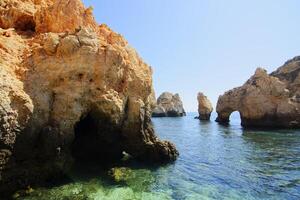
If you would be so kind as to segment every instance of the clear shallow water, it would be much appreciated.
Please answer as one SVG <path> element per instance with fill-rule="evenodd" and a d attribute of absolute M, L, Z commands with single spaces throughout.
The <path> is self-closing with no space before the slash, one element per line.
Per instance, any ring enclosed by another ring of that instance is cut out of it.
<path fill-rule="evenodd" d="M 193 200 L 204 199 L 300 199 L 300 130 L 270 130 L 266 131 L 250 130 L 245 130 L 241 128 L 238 114 L 234 113 L 231 119 L 231 125 L 227 127 L 219 125 L 213 121 L 209 122 L 201 122 L 195 119 L 196 113 L 188 113 L 187 117 L 177 118 L 154 118 L 153 122 L 157 133 L 162 139 L 167 139 L 175 143 L 180 153 L 179 159 L 175 163 L 155 168 L 150 168 L 133 163 L 123 164 L 132 169 L 131 174 L 127 180 L 116 183 L 107 178 L 107 171 L 101 171 L 94 167 L 83 172 L 77 171 L 71 175 L 73 181 L 56 187 L 35 189 L 29 196 L 22 199 L 99 199 L 157 199 Z"/>

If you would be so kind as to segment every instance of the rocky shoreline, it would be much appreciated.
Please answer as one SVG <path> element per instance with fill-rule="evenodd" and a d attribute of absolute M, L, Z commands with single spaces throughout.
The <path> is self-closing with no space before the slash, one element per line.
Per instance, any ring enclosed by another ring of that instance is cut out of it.
<path fill-rule="evenodd" d="M 157 138 L 152 127 L 151 118 L 151 113 L 153 106 L 152 70 L 138 55 L 122 36 L 114 32 L 105 25 L 98 26 L 93 17 L 91 8 L 85 8 L 80 0 L 66 1 L 51 0 L 31 1 L 12 0 L 0 2 L 0 134 L 0 194 L 8 194 L 20 188 L 41 184 L 45 181 L 62 177 L 70 168 L 75 161 L 87 159 L 107 161 L 111 159 L 120 159 L 124 151 L 139 160 L 149 162 L 167 162 L 176 160 L 178 152 L 173 144 L 167 141 L 162 141 Z"/>
<path fill-rule="evenodd" d="M 90 162 L 105 163 L 121 160 L 125 155 L 138 161 L 152 163 L 165 163 L 175 161 L 179 154 L 174 144 L 168 141 L 162 141 L 156 136 L 150 117 L 181 117 L 186 115 L 180 95 L 167 92 L 162 93 L 156 101 L 152 82 L 152 70 L 120 34 L 115 33 L 106 24 L 98 25 L 93 17 L 92 8 L 85 8 L 80 0 L 65 1 L 55 0 L 6 0 L 0 2 L 0 190 L 1 198 L 5 198 L 18 189 L 31 189 L 31 186 L 42 185 L 49 181 L 58 180 L 65 176 L 76 162 Z M 216 121 L 228 125 L 231 112 L 239 111 L 242 127 L 285 128 L 300 128 L 300 56 L 290 60 L 269 75 L 263 68 L 257 68 L 254 75 L 241 86 L 228 91 L 219 97 L 216 109 L 218 116 Z M 197 95 L 199 120 L 210 120 L 213 109 L 211 102 L 202 92 Z M 116 180 L 126 179 L 128 170 L 115 168 L 111 173 Z"/>

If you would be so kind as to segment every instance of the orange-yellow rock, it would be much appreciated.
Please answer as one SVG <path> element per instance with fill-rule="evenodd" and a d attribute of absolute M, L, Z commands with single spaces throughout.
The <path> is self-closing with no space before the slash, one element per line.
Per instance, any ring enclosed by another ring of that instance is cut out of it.
<path fill-rule="evenodd" d="M 111 159 L 118 159 L 122 156 L 124 151 L 135 158 L 148 161 L 170 161 L 175 159 L 179 154 L 172 143 L 165 141 L 161 141 L 156 137 L 152 128 L 150 115 L 153 104 L 152 70 L 138 55 L 122 36 L 114 32 L 105 25 L 98 26 L 94 20 L 90 9 L 86 9 L 79 0 L 62 1 L 58 0 L 2 0 L 0 4 L 0 194 L 6 194 L 18 188 L 27 186 L 54 177 L 67 171 L 74 161 L 95 160 L 107 161 Z"/>

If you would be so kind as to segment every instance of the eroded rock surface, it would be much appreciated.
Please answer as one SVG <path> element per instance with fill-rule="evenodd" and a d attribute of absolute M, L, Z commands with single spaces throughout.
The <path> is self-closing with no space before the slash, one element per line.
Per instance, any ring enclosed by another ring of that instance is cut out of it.
<path fill-rule="evenodd" d="M 258 68 L 253 76 L 242 86 L 231 90 L 219 97 L 217 108 L 218 117 L 216 121 L 223 123 L 228 123 L 230 114 L 234 111 L 239 111 L 241 118 L 241 122 L 244 127 L 284 127 L 289 128 L 300 127 L 300 57 L 295 57 L 294 59 L 290 60 L 271 74 L 268 74 L 263 68 Z"/>
<path fill-rule="evenodd" d="M 74 160 L 94 159 L 100 162 L 122 157 L 124 151 L 135 158 L 146 161 L 157 161 L 161 162 L 174 160 L 179 155 L 173 144 L 167 141 L 161 141 L 155 136 L 151 123 L 151 111 L 154 107 L 151 69 L 127 43 L 123 37 L 109 29 L 106 25 L 97 25 L 93 18 L 91 10 L 84 7 L 80 0 L 63 1 L 57 0 L 5 0 L 0 2 L 0 179 L 0 194 L 7 194 L 19 188 L 41 183 L 45 180 L 61 176 L 70 168 Z"/>
<path fill-rule="evenodd" d="M 167 92 L 165 92 L 161 94 L 157 100 L 157 104 L 153 111 L 152 116 L 153 117 L 179 117 L 184 116 L 186 115 L 185 111 L 183 107 L 183 104 L 179 96 L 179 94 L 174 94 Z"/>
<path fill-rule="evenodd" d="M 210 120 L 211 112 L 212 114 L 213 109 L 212 105 L 208 98 L 203 93 L 199 92 L 197 96 L 198 104 L 198 111 L 199 115 L 198 119 L 203 120 Z"/>

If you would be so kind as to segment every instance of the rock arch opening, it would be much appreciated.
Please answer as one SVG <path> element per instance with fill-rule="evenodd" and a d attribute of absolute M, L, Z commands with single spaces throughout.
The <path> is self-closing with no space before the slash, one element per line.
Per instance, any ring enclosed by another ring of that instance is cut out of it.
<path fill-rule="evenodd" d="M 221 124 L 229 125 L 227 124 L 231 123 L 229 124 L 235 124 L 235 125 L 239 124 L 240 125 L 242 120 L 240 112 L 235 110 L 229 110 L 225 112 L 224 111 L 222 112 L 218 112 L 218 116 L 216 120 L 218 122 Z"/>
<path fill-rule="evenodd" d="M 117 127 L 113 126 L 110 122 L 99 114 L 94 113 L 90 113 L 83 117 L 82 117 L 80 121 L 75 124 L 74 129 L 75 137 L 72 146 L 72 155 L 76 162 L 83 162 L 106 163 L 113 162 L 122 158 L 123 154 L 122 140 L 121 136 L 120 131 Z"/>
<path fill-rule="evenodd" d="M 239 111 L 233 111 L 229 116 L 229 120 L 230 124 L 235 125 L 241 125 L 241 116 Z"/>

